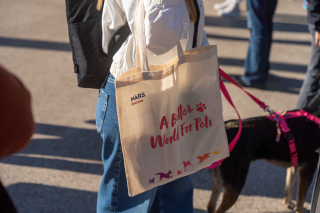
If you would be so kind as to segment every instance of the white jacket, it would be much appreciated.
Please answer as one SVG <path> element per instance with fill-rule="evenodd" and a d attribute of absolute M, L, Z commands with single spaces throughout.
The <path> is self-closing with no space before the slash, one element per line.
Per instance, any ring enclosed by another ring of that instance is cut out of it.
<path fill-rule="evenodd" d="M 160 64 L 168 62 L 176 56 L 176 45 L 180 39 L 180 41 L 184 50 L 188 50 L 192 48 L 194 29 L 194 23 L 190 22 L 188 10 L 184 0 L 143 0 L 145 5 L 146 14 L 145 19 L 145 30 L 149 64 Z M 108 49 L 108 45 L 115 32 L 127 22 L 128 22 L 132 33 L 134 28 L 134 19 L 139 0 L 105 0 L 103 11 L 102 20 L 103 39 L 102 44 L 104 52 L 107 53 Z M 115 78 L 122 74 L 122 73 L 135 67 L 136 49 L 134 34 L 130 34 L 119 50 L 113 58 L 113 63 L 110 72 Z M 198 27 L 197 46 L 209 45 L 206 36 L 204 29 L 204 10 L 202 0 L 197 0 L 200 11 L 200 18 Z"/>

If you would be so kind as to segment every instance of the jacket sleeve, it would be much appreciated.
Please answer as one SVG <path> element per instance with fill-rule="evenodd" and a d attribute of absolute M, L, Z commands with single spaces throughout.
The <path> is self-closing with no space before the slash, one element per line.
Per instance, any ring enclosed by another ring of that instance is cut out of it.
<path fill-rule="evenodd" d="M 122 6 L 122 1 L 112 0 L 108 0 L 104 2 L 102 18 L 102 44 L 103 50 L 107 55 L 108 51 L 108 46 L 111 39 L 115 33 L 120 27 L 124 26 L 127 20 L 126 21 L 126 16 L 124 10 Z"/>
<path fill-rule="evenodd" d="M 0 66 L 0 159 L 22 149 L 26 146 L 30 139 L 33 133 L 34 129 L 34 123 L 31 109 L 31 105 L 30 94 L 20 81 L 13 75 L 7 72 L 5 69 Z"/>
<path fill-rule="evenodd" d="M 185 39 L 187 36 L 187 24 L 189 23 L 182 19 L 182 15 L 181 0 L 152 0 L 149 5 L 145 5 L 146 10 L 145 23 L 146 43 L 148 51 L 155 55 L 161 55 L 169 51 L 176 46 L 179 40 Z"/>
<path fill-rule="evenodd" d="M 314 24 L 317 31 L 320 31 L 320 0 L 309 0 L 308 3 L 309 3 L 308 10 L 308 23 L 313 24 Z"/>

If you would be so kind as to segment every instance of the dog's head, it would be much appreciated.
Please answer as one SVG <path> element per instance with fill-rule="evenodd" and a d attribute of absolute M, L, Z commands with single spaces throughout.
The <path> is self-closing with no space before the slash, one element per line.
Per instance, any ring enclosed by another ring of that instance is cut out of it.
<path fill-rule="evenodd" d="M 320 93 L 318 93 L 304 109 L 306 111 L 318 117 L 320 117 Z"/>

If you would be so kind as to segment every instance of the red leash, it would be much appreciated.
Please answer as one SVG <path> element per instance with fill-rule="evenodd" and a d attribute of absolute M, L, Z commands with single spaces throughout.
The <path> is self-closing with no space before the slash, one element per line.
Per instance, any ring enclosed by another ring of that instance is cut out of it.
<path fill-rule="evenodd" d="M 296 147 L 294 138 L 292 133 L 290 129 L 287 124 L 286 119 L 294 118 L 299 117 L 305 117 L 314 122 L 318 124 L 320 129 L 320 118 L 317 117 L 303 110 L 298 111 L 294 112 L 284 112 L 286 113 L 275 112 L 269 109 L 269 106 L 245 90 L 231 77 L 227 74 L 221 69 L 219 67 L 219 75 L 242 90 L 258 104 L 264 111 L 268 111 L 270 114 L 268 118 L 274 121 L 277 121 L 278 130 L 278 134 L 276 140 L 278 143 L 281 135 L 281 129 L 284 134 L 285 138 L 287 139 L 290 151 L 291 162 L 292 166 L 298 165 L 298 153 Z M 239 139 L 241 134 L 242 128 L 242 122 L 239 114 L 236 108 L 233 103 L 231 98 L 221 78 L 219 78 L 220 88 L 223 94 L 232 107 L 234 108 L 238 116 L 239 120 L 239 129 L 237 134 L 234 138 L 229 145 L 229 152 L 231 152 L 235 146 Z M 211 169 L 215 168 L 221 164 L 225 159 L 223 159 L 217 162 L 216 162 L 206 169 Z"/>
<path fill-rule="evenodd" d="M 220 88 L 220 89 L 225 97 L 229 103 L 235 110 L 238 116 L 239 120 L 239 129 L 237 134 L 234 139 L 233 139 L 229 145 L 229 151 L 231 154 L 231 152 L 235 146 L 239 139 L 241 134 L 242 128 L 242 123 L 241 118 L 236 108 L 233 103 L 231 98 L 221 78 L 219 78 Z M 266 104 L 255 97 L 248 92 L 243 89 L 234 79 L 227 74 L 221 69 L 219 67 L 219 75 L 223 77 L 225 79 L 239 88 L 252 98 L 260 107 L 264 109 L 264 111 L 268 111 L 271 113 L 271 111 L 269 111 L 269 108 Z M 211 169 L 215 168 L 221 164 L 225 159 L 221 159 L 220 161 L 216 162 L 207 168 L 207 169 Z"/>
<path fill-rule="evenodd" d="M 239 88 L 255 101 L 261 108 L 263 108 L 264 111 L 269 111 L 269 106 L 265 104 L 265 103 L 261 101 L 257 98 L 245 90 L 231 77 L 227 74 L 221 69 L 219 67 L 219 72 L 220 76 L 221 76 L 231 83 L 238 87 Z M 221 87 L 220 88 L 222 91 Z M 272 113 L 271 111 L 270 113 Z"/>
<path fill-rule="evenodd" d="M 302 117 L 303 116 L 318 124 L 320 129 L 320 118 L 317 117 L 303 110 L 294 112 L 285 113 L 275 112 L 269 109 L 269 106 L 245 90 L 231 77 L 227 74 L 221 69 L 219 67 L 219 75 L 242 90 L 265 111 L 267 111 L 271 114 L 267 117 L 270 119 L 277 122 L 278 129 L 278 133 L 276 141 L 279 142 L 282 131 L 286 139 L 287 139 L 290 151 L 291 162 L 292 166 L 298 166 L 298 153 L 296 147 L 294 138 L 292 133 L 290 129 L 287 124 L 286 119 L 298 117 Z M 223 94 L 232 107 L 234 108 L 238 116 L 239 120 L 239 129 L 237 134 L 234 138 L 229 145 L 229 152 L 231 153 L 236 144 L 240 137 L 242 129 L 242 122 L 239 114 L 231 99 L 231 98 L 222 80 L 219 79 L 220 84 L 220 88 Z M 225 159 L 223 159 L 213 164 L 206 169 L 211 169 L 215 168 L 221 164 Z"/>
<path fill-rule="evenodd" d="M 239 120 L 239 129 L 237 134 L 230 144 L 229 145 L 229 152 L 231 152 L 235 146 L 237 142 L 240 137 L 242 129 L 242 122 L 239 114 L 236 108 L 233 103 L 231 98 L 221 78 L 219 78 L 220 88 L 223 94 L 232 107 L 234 108 L 238 116 Z M 210 166 L 205 168 L 210 169 L 211 169 L 215 168 L 221 164 L 225 159 L 221 159 L 221 160 L 216 162 Z"/>

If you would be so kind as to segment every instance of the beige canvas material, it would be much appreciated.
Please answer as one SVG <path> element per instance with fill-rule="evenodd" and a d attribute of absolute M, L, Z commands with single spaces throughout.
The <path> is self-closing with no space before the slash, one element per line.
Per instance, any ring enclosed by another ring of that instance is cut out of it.
<path fill-rule="evenodd" d="M 210 165 L 219 160 L 229 156 L 228 146 L 222 114 L 222 107 L 219 83 L 217 55 L 217 46 L 198 47 L 183 53 L 180 43 L 177 47 L 178 56 L 166 64 L 158 65 L 149 65 L 146 52 L 146 47 L 143 30 L 144 8 L 143 3 L 140 3 L 135 24 L 136 28 L 135 34 L 138 39 L 138 45 L 137 55 L 141 56 L 137 67 L 122 74 L 116 80 L 116 98 L 121 141 L 128 187 L 129 196 L 134 196 L 157 186 L 162 185 L 195 172 Z"/>

